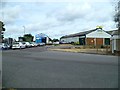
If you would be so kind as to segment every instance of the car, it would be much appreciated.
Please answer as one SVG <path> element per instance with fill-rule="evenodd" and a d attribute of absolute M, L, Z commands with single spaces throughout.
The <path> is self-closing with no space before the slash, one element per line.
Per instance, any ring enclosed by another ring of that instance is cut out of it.
<path fill-rule="evenodd" d="M 7 44 L 8 49 L 11 49 L 11 46 Z"/>
<path fill-rule="evenodd" d="M 27 45 L 26 42 L 21 42 L 25 47 L 26 49 Z"/>
<path fill-rule="evenodd" d="M 58 42 L 53 42 L 53 44 L 57 45 L 61 43 Z"/>
<path fill-rule="evenodd" d="M 45 43 L 39 43 L 39 46 L 45 46 Z"/>
<path fill-rule="evenodd" d="M 36 46 L 34 44 L 34 42 L 29 42 L 32 47 Z"/>
<path fill-rule="evenodd" d="M 1 43 L 0 47 L 2 50 L 6 50 L 9 49 L 9 45 L 5 43 Z"/>
<path fill-rule="evenodd" d="M 21 42 L 14 42 L 12 46 L 12 49 L 24 49 L 25 47 L 25 45 Z"/>
<path fill-rule="evenodd" d="M 33 42 L 35 47 L 39 46 L 38 45 L 37 43 Z"/>
<path fill-rule="evenodd" d="M 30 43 L 32 46 L 33 47 L 37 47 L 38 45 L 38 44 L 34 42 L 30 42 Z"/>
<path fill-rule="evenodd" d="M 33 46 L 29 43 L 31 42 L 25 42 L 27 48 L 29 48 Z"/>

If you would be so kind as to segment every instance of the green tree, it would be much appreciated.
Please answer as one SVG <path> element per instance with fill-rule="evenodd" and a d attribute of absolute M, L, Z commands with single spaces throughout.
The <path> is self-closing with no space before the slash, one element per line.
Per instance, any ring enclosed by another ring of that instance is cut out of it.
<path fill-rule="evenodd" d="M 2 42 L 3 41 L 5 28 L 4 27 L 5 24 L 1 21 L 0 22 L 0 42 Z"/>
<path fill-rule="evenodd" d="M 114 18 L 114 20 L 117 24 L 117 27 L 120 31 L 120 0 L 118 0 L 118 3 L 117 3 L 115 11 L 116 11 Z"/>
<path fill-rule="evenodd" d="M 24 41 L 28 42 L 32 42 L 34 37 L 35 36 L 33 36 L 30 34 L 25 34 L 24 37 Z"/>
<path fill-rule="evenodd" d="M 60 40 L 56 39 L 51 40 L 54 42 L 58 42 Z"/>

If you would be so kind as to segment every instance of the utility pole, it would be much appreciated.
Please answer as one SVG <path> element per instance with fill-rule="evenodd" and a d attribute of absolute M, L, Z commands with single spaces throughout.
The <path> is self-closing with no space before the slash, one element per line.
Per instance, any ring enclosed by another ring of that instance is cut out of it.
<path fill-rule="evenodd" d="M 23 37 L 25 34 L 25 26 L 23 26 L 24 30 L 24 34 Z"/>

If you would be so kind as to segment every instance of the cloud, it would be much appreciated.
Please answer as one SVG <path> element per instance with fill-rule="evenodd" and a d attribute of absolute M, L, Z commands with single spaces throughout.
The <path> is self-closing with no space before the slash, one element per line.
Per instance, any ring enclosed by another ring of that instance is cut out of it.
<path fill-rule="evenodd" d="M 25 26 L 25 29 L 26 33 L 30 33 L 33 35 L 40 33 L 44 33 L 53 38 L 58 38 L 64 35 L 76 33 L 88 30 L 93 29 L 98 25 L 103 25 L 105 29 L 106 30 L 114 28 L 115 26 L 114 22 L 112 18 L 113 13 L 114 9 L 109 2 L 103 3 L 105 2 L 92 2 L 88 0 L 87 1 L 77 2 L 79 3 L 73 2 L 75 3 L 71 2 L 65 3 L 64 2 L 58 3 L 51 3 L 53 2 L 47 3 L 24 3 L 8 3 L 4 9 L 5 16 L 4 16 L 6 24 L 6 30 L 7 28 L 5 35 L 8 36 L 11 34 L 12 36 L 17 38 L 17 36 L 23 35 L 24 31 L 22 30 L 24 29 L 23 26 Z"/>
<path fill-rule="evenodd" d="M 15 23 L 15 22 L 19 17 L 20 12 L 21 14 L 21 7 L 18 5 L 15 6 L 7 8 L 9 7 L 6 7 L 1 10 L 0 11 L 3 15 L 2 17 L 5 24 L 11 24 Z"/>
<path fill-rule="evenodd" d="M 83 18 L 87 15 L 88 11 L 91 11 L 91 6 L 86 2 L 82 3 L 68 3 L 67 2 L 66 7 L 60 9 L 55 11 L 53 11 L 53 14 L 51 11 L 52 15 L 49 15 L 57 18 L 57 20 L 62 21 L 67 21 L 65 22 L 69 21 L 68 22 L 70 21 L 71 22 L 77 19 L 82 18 Z"/>

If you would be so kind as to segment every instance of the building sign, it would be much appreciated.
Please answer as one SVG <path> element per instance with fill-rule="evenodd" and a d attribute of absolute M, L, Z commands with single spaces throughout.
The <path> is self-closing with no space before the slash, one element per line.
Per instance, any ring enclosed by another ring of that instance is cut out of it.
<path fill-rule="evenodd" d="M 96 26 L 97 29 L 102 29 L 104 27 L 102 26 Z"/>

